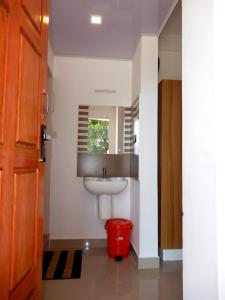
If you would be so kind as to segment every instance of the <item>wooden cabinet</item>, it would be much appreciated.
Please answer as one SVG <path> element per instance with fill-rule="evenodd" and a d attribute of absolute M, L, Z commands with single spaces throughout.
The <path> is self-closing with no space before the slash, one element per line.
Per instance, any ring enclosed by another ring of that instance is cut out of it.
<path fill-rule="evenodd" d="M 182 249 L 182 85 L 181 81 L 173 80 L 162 80 L 159 85 L 158 118 L 158 159 L 159 209 L 159 247 L 162 249 Z"/>

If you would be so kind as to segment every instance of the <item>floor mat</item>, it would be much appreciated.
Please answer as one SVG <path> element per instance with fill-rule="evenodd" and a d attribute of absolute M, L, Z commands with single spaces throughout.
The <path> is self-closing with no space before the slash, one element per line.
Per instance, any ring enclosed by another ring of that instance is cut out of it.
<path fill-rule="evenodd" d="M 49 251 L 45 251 L 43 257 L 43 262 L 42 279 L 45 280 L 69 279 L 73 279 L 80 278 L 81 274 L 82 260 L 82 250 L 74 250 L 70 249 L 72 250 L 61 250 Z"/>

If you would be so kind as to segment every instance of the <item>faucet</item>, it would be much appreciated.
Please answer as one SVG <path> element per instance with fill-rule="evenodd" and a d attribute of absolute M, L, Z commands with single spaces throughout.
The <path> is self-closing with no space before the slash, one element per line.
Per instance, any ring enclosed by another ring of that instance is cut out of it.
<path fill-rule="evenodd" d="M 107 178 L 107 169 L 105 168 L 103 168 L 103 178 Z"/>

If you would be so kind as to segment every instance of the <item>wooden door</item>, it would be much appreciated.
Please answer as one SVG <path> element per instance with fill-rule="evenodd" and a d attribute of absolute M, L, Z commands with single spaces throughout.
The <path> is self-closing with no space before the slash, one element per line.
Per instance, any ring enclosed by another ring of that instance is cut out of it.
<path fill-rule="evenodd" d="M 159 246 L 162 249 L 182 249 L 182 83 L 178 80 L 162 80 L 159 85 L 159 99 L 158 116 L 159 124 L 158 131 L 159 151 L 158 156 L 159 176 L 158 180 L 159 186 Z"/>
<path fill-rule="evenodd" d="M 43 216 L 42 212 L 44 164 L 39 162 L 40 152 L 40 126 L 46 122 L 44 116 L 45 96 L 43 92 L 46 88 L 47 62 L 47 0 L 0 0 L 0 122 L 1 126 L 0 133 L 0 265 L 0 300 L 6 300 L 10 299 L 15 300 L 41 299 L 41 277 L 42 245 Z"/>

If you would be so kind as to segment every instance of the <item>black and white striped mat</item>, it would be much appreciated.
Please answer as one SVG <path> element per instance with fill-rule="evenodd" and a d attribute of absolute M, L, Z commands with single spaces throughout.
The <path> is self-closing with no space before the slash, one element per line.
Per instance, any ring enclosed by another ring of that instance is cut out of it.
<path fill-rule="evenodd" d="M 42 279 L 45 280 L 68 279 L 71 279 L 80 278 L 81 273 L 82 259 L 82 250 L 76 250 L 70 249 L 72 250 L 63 250 L 49 251 L 45 251 L 43 257 L 43 262 Z"/>

